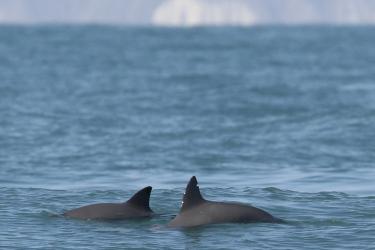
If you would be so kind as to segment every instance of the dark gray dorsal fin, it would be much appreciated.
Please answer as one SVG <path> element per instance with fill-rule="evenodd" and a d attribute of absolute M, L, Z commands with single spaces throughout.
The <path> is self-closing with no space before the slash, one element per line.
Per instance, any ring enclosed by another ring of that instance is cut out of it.
<path fill-rule="evenodd" d="M 151 210 L 149 206 L 149 202 L 152 189 L 151 185 L 142 189 L 133 195 L 126 203 L 127 203 L 143 208 L 147 210 Z"/>
<path fill-rule="evenodd" d="M 185 195 L 184 193 L 181 209 L 181 211 L 183 211 L 199 204 L 205 201 L 202 196 L 200 192 L 197 180 L 195 176 L 193 176 L 190 180 L 186 188 Z"/>

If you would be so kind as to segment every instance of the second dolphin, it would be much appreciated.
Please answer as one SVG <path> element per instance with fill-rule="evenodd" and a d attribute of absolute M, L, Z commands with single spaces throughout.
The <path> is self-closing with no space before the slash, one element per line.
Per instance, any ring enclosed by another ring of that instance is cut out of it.
<path fill-rule="evenodd" d="M 237 203 L 217 202 L 205 200 L 202 196 L 199 189 L 196 177 L 194 175 L 187 185 L 182 204 L 179 214 L 168 224 L 171 227 L 191 227 L 209 224 L 222 223 L 239 223 L 262 222 L 281 222 L 282 220 L 274 217 L 267 212 L 258 208 L 249 205 Z"/>

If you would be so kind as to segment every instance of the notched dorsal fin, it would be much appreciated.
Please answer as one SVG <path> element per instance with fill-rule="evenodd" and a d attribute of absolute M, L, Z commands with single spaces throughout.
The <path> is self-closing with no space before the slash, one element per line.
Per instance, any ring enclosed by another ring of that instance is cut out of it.
<path fill-rule="evenodd" d="M 186 188 L 185 195 L 184 193 L 181 209 L 181 211 L 183 211 L 199 204 L 203 202 L 204 202 L 204 200 L 200 192 L 197 180 L 195 176 L 193 176 L 190 180 Z"/>
<path fill-rule="evenodd" d="M 132 196 L 126 203 L 132 204 L 139 207 L 143 208 L 147 210 L 151 210 L 149 204 L 150 197 L 152 189 L 151 185 L 142 189 Z"/>

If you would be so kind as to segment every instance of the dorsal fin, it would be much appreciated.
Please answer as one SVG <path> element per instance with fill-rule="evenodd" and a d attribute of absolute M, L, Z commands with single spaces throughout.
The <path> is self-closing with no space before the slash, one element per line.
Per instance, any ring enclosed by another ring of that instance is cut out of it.
<path fill-rule="evenodd" d="M 151 185 L 142 189 L 133 195 L 126 203 L 128 203 L 147 210 L 151 210 L 149 204 L 150 197 L 152 189 Z"/>
<path fill-rule="evenodd" d="M 192 207 L 197 205 L 205 201 L 202 196 L 200 192 L 197 180 L 195 176 L 193 176 L 190 180 L 186 188 L 186 190 L 184 194 L 181 208 L 181 212 Z"/>

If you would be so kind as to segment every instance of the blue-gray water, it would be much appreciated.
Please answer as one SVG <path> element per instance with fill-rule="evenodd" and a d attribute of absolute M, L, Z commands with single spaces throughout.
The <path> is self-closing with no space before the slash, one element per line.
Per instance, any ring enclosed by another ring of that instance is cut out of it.
<path fill-rule="evenodd" d="M 240 248 L 263 249 L 374 249 L 375 231 L 375 27 L 288 27 L 167 29 L 84 26 L 0 26 L 0 249 L 121 249 L 227 249 Z M 197 175 L 203 195 L 208 199 L 246 202 L 260 207 L 285 220 L 288 224 L 230 224 L 209 226 L 185 231 L 170 229 L 164 225 L 178 212 L 185 184 L 192 175 Z M 92 203 L 124 201 L 137 190 L 152 184 L 151 206 L 158 215 L 150 220 L 114 222 L 72 220 L 57 216 L 65 210 Z"/>

